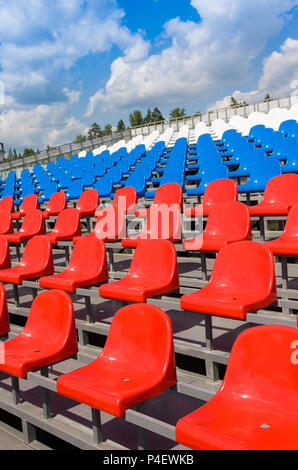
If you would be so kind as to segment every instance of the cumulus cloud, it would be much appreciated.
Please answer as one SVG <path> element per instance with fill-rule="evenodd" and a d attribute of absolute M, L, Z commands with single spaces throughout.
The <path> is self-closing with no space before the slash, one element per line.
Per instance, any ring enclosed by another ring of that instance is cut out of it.
<path fill-rule="evenodd" d="M 17 102 L 21 95 L 26 93 L 27 88 L 36 90 L 41 89 L 41 103 L 43 103 L 43 90 L 49 90 L 49 96 L 53 89 L 52 82 L 56 80 L 58 72 L 68 70 L 75 64 L 77 60 L 91 53 L 101 53 L 107 51 L 114 45 L 118 46 L 132 60 L 140 60 L 143 56 L 143 46 L 141 36 L 132 34 L 126 27 L 121 24 L 124 13 L 114 0 L 29 0 L 22 2 L 15 0 L 6 1 L 0 0 L 0 80 L 5 82 L 7 93 L 14 95 L 18 90 Z M 62 94 L 58 92 L 56 101 L 60 101 Z M 52 102 L 56 100 L 53 92 Z"/>
<path fill-rule="evenodd" d="M 276 98 L 281 98 L 285 96 L 294 95 L 298 95 L 298 40 L 287 38 L 281 46 L 279 51 L 275 51 L 269 56 L 264 59 L 262 73 L 256 90 L 246 92 L 237 90 L 231 95 L 239 102 L 245 101 L 248 103 L 262 101 L 267 93 Z M 222 108 L 230 105 L 231 96 L 226 96 L 223 99 L 209 105 L 208 110 Z"/>
<path fill-rule="evenodd" d="M 12 98 L 10 96 L 10 106 L 0 114 L 0 130 L 1 140 L 5 142 L 7 148 L 12 147 L 23 149 L 25 146 L 35 148 L 44 148 L 48 145 L 57 145 L 72 141 L 76 134 L 83 134 L 88 131 L 85 124 L 71 115 L 72 104 L 76 101 L 80 93 L 75 91 L 65 90 L 68 99 L 65 102 L 45 105 L 39 105 L 26 109 L 15 106 Z"/>
<path fill-rule="evenodd" d="M 170 41 L 170 45 L 157 54 L 150 54 L 150 49 L 144 46 L 142 58 L 134 58 L 125 53 L 111 64 L 111 74 L 103 91 L 103 87 L 90 98 L 87 114 L 92 113 L 99 102 L 103 110 L 111 108 L 145 104 L 154 101 L 164 105 L 197 100 L 210 96 L 221 87 L 247 81 L 252 73 L 251 61 L 259 55 L 267 43 L 269 38 L 281 30 L 287 18 L 287 12 L 296 5 L 296 0 L 252 0 L 248 3 L 237 0 L 191 0 L 192 7 L 196 8 L 201 18 L 198 22 L 182 21 L 178 18 L 171 19 L 164 26 L 164 34 Z"/>

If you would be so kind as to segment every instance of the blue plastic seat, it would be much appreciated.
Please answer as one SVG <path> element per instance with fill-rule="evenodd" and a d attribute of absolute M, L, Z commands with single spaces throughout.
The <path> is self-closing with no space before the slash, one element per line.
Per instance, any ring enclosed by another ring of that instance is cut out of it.
<path fill-rule="evenodd" d="M 238 185 L 237 188 L 238 192 L 263 192 L 269 180 L 273 177 L 281 174 L 281 163 L 277 160 L 267 158 L 265 160 L 255 164 L 251 169 L 250 177 L 248 182 L 242 185 Z"/>

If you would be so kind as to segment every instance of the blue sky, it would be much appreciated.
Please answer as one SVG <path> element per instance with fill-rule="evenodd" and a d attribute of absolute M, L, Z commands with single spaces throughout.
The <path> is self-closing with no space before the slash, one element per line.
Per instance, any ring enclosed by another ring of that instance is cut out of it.
<path fill-rule="evenodd" d="M 62 144 L 73 140 L 78 133 L 85 133 L 95 120 L 103 127 L 107 123 L 114 125 L 122 118 L 127 125 L 129 113 L 138 108 L 145 114 L 148 108 L 158 107 L 166 117 L 175 106 L 183 107 L 190 113 L 229 104 L 231 94 L 247 101 L 262 100 L 266 93 L 278 97 L 291 94 L 293 81 L 298 80 L 298 1 L 289 0 L 140 0 L 0 0 L 0 80 L 5 88 L 5 100 L 0 98 L 0 138 L 7 146 L 21 149 L 25 146 L 42 149 L 48 145 Z"/>

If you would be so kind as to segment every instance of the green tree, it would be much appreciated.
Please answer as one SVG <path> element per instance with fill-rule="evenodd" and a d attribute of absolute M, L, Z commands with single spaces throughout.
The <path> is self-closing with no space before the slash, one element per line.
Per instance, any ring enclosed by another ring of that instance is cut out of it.
<path fill-rule="evenodd" d="M 136 109 L 133 113 L 129 114 L 129 118 L 130 124 L 131 127 L 135 127 L 143 124 L 143 120 L 142 116 L 141 111 L 137 110 Z"/>
<path fill-rule="evenodd" d="M 80 134 L 78 135 L 77 135 L 74 141 L 74 143 L 81 143 L 86 141 L 86 136 Z"/>
<path fill-rule="evenodd" d="M 266 94 L 264 98 L 264 102 L 266 102 L 273 101 L 273 100 L 270 95 L 271 94 Z"/>
<path fill-rule="evenodd" d="M 100 126 L 95 122 L 94 122 L 88 132 L 88 138 L 91 139 L 97 138 L 101 136 L 103 132 L 102 131 Z"/>
<path fill-rule="evenodd" d="M 10 147 L 6 158 L 9 160 L 13 159 L 13 153 Z"/>
<path fill-rule="evenodd" d="M 126 129 L 124 128 L 126 128 L 123 120 L 121 118 L 118 122 L 117 127 L 117 131 L 121 131 Z"/>
<path fill-rule="evenodd" d="M 237 100 L 232 96 L 231 98 L 230 107 L 234 108 L 239 107 L 239 104 Z"/>
<path fill-rule="evenodd" d="M 14 147 L 13 154 L 13 159 L 16 159 L 21 157 L 20 153 L 18 156 L 16 150 Z"/>
<path fill-rule="evenodd" d="M 160 110 L 159 110 L 156 106 L 152 112 L 152 121 L 156 122 L 163 121 L 164 121 L 164 118 Z"/>
<path fill-rule="evenodd" d="M 34 154 L 34 150 L 31 148 L 29 148 L 25 147 L 23 153 L 24 158 L 26 156 L 28 156 Z"/>
<path fill-rule="evenodd" d="M 152 115 L 150 108 L 148 108 L 147 113 L 143 120 L 144 125 L 145 124 L 149 124 L 153 120 Z"/>
<path fill-rule="evenodd" d="M 181 108 L 177 107 L 170 111 L 170 117 L 173 119 L 184 117 L 186 115 L 186 111 L 185 108 Z"/>
<path fill-rule="evenodd" d="M 111 124 L 106 124 L 103 131 L 103 135 L 110 135 L 112 132 L 112 128 Z"/>

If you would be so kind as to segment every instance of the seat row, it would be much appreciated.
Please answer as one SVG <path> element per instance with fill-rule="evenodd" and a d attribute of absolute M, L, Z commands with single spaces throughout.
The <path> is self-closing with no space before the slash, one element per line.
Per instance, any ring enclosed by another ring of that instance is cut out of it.
<path fill-rule="evenodd" d="M 277 449 L 297 450 L 298 385 L 297 362 L 298 330 L 292 327 L 272 325 L 254 327 L 241 333 L 233 345 L 224 379 L 218 392 L 203 406 L 178 420 L 176 427 L 176 441 L 194 449 L 254 450 Z M 59 376 L 56 382 L 56 393 L 89 406 L 98 413 L 103 411 L 119 418 L 123 417 L 128 409 L 154 397 L 175 386 L 177 381 L 172 329 L 170 318 L 158 307 L 141 303 L 127 306 L 120 309 L 113 318 L 104 347 L 99 357 L 87 365 Z M 41 370 L 44 375 L 48 366 L 76 355 L 78 351 L 72 301 L 66 293 L 58 290 L 40 293 L 33 301 L 25 327 L 19 335 L 2 343 L 3 359 L 0 364 L 0 370 L 11 375 L 14 401 L 17 406 L 20 400 L 19 378 L 26 379 L 29 372 Z M 0 283 L 0 301 L 5 295 Z M 100 418 L 96 424 L 100 428 Z"/>

